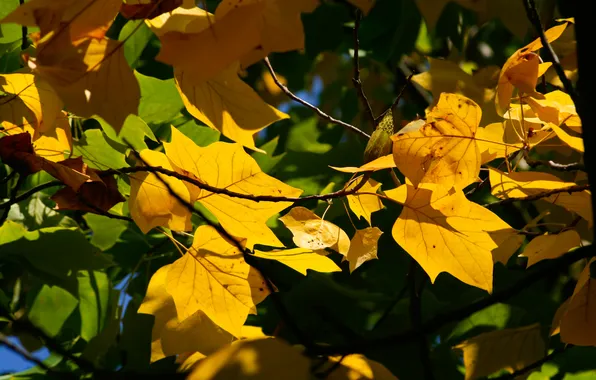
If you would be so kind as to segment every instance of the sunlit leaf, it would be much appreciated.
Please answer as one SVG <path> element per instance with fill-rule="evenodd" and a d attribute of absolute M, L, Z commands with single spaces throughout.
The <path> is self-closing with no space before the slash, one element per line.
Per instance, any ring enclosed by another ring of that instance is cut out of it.
<path fill-rule="evenodd" d="M 308 269 L 323 273 L 336 272 L 340 272 L 341 270 L 331 259 L 312 250 L 303 248 L 293 248 L 295 249 L 277 250 L 264 252 L 264 251 L 255 250 L 255 256 L 266 259 L 279 261 L 306 276 Z"/>
<path fill-rule="evenodd" d="M 365 194 L 361 195 L 348 195 L 347 198 L 349 207 L 357 217 L 366 219 L 370 226 L 371 224 L 371 214 L 383 208 L 384 207 L 379 197 L 371 194 Z M 371 193 L 376 194 L 382 184 L 372 179 L 368 179 L 366 183 L 358 190 L 358 193 Z M 362 179 L 359 177 L 354 179 L 347 188 L 347 190 L 351 189 L 358 185 Z"/>
<path fill-rule="evenodd" d="M 349 262 L 350 272 L 355 270 L 365 262 L 373 259 L 377 259 L 378 241 L 383 232 L 378 227 L 369 227 L 362 230 L 357 230 L 350 242 L 350 248 L 346 256 L 346 257 Z"/>
<path fill-rule="evenodd" d="M 388 155 L 376 159 L 359 167 L 339 167 L 329 166 L 332 168 L 339 171 L 349 173 L 354 173 L 371 171 L 375 171 L 379 170 L 392 168 L 397 167 L 394 158 L 393 160 L 393 155 Z"/>
<path fill-rule="evenodd" d="M 568 230 L 557 234 L 547 234 L 536 237 L 527 245 L 521 255 L 528 258 L 528 267 L 540 261 L 547 259 L 554 259 L 561 256 L 566 253 L 571 249 L 581 245 L 581 239 L 578 233 L 574 230 Z"/>

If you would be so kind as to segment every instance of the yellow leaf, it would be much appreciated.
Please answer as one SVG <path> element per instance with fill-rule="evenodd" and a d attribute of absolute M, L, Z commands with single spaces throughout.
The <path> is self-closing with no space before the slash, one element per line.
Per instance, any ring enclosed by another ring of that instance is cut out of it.
<path fill-rule="evenodd" d="M 192 246 L 184 256 L 173 263 L 167 275 L 166 288 L 174 300 L 176 307 L 178 318 L 183 321 L 198 311 L 202 311 L 216 324 L 236 337 L 240 336 L 241 329 L 249 313 L 256 313 L 256 305 L 264 299 L 269 293 L 265 281 L 257 271 L 251 267 L 244 261 L 243 254 L 236 246 L 224 238 L 211 226 L 204 225 L 197 228 Z"/>
<path fill-rule="evenodd" d="M 571 249 L 581 245 L 581 239 L 578 233 L 574 230 L 568 230 L 557 234 L 547 234 L 536 237 L 526 246 L 522 254 L 520 255 L 528 258 L 527 267 L 546 259 L 554 259 L 561 256 L 566 253 Z"/>
<path fill-rule="evenodd" d="M 253 135 L 272 123 L 289 117 L 288 115 L 265 103 L 252 88 L 239 78 L 237 73 L 238 65 L 233 64 L 208 80 L 202 81 L 194 81 L 187 71 L 175 69 L 175 77 L 177 86 L 187 110 L 195 117 L 210 127 L 219 131 L 228 138 L 254 150 L 258 150 L 254 144 Z"/>
<path fill-rule="evenodd" d="M 91 33 L 96 37 L 102 37 L 119 11 L 122 1 L 118 0 L 30 0 L 18 7 L 11 13 L 1 20 L 0 23 L 15 23 L 27 26 L 39 26 L 42 34 L 46 34 L 53 30 L 57 30 L 64 25 L 68 25 L 68 34 L 70 39 L 75 40 Z"/>
<path fill-rule="evenodd" d="M 29 59 L 29 66 L 52 86 L 69 110 L 79 116 L 89 118 L 98 114 L 118 132 L 129 114 L 137 114 L 140 96 L 139 84 L 124 56 L 121 42 L 104 38 L 84 38 L 71 42 L 68 38 L 68 30 L 61 33 L 53 33 L 39 41 L 37 48 L 37 57 Z"/>
<path fill-rule="evenodd" d="M 371 214 L 376 211 L 380 210 L 384 207 L 379 197 L 374 195 L 366 194 L 361 195 L 348 195 L 347 198 L 349 206 L 356 216 L 360 218 L 364 218 L 371 226 Z M 382 184 L 372 179 L 368 179 L 366 183 L 358 191 L 358 193 L 377 193 Z M 363 177 L 356 177 L 346 189 L 352 189 L 359 184 Z"/>
<path fill-rule="evenodd" d="M 493 259 L 494 263 L 500 262 L 504 265 L 506 265 L 511 256 L 516 252 L 523 243 L 525 239 L 524 235 L 519 234 L 514 228 L 510 230 L 503 230 L 490 233 L 491 236 L 498 246 L 497 248 L 492 251 Z"/>
<path fill-rule="evenodd" d="M 560 327 L 560 331 L 561 341 L 570 344 L 581 346 L 592 346 L 596 345 L 596 282 L 590 275 L 590 266 L 596 261 L 593 257 L 581 273 L 573 293 L 568 302 L 565 312 L 561 318 Z"/>
<path fill-rule="evenodd" d="M 173 297 L 166 291 L 167 275 L 172 265 L 165 265 L 156 271 L 151 278 L 147 290 L 146 295 L 138 311 L 141 314 L 149 314 L 155 317 L 152 330 L 151 357 L 151 363 L 165 357 L 194 351 L 198 351 L 202 356 L 210 354 L 234 341 L 233 335 L 226 332 L 213 323 L 203 312 L 199 311 L 182 321 L 178 318 Z"/>
<path fill-rule="evenodd" d="M 374 5 L 375 1 L 376 0 L 348 0 L 349 2 L 361 10 L 366 15 L 368 14 Z"/>
<path fill-rule="evenodd" d="M 539 37 L 533 42 L 518 50 L 509 58 L 503 66 L 498 81 L 496 102 L 496 108 L 499 115 L 503 115 L 508 110 L 514 87 L 518 88 L 523 92 L 533 96 L 537 96 L 535 89 L 539 75 L 539 69 L 540 59 L 538 55 L 533 52 L 543 47 Z M 549 43 L 559 38 L 566 28 L 567 23 L 563 23 L 547 30 L 545 34 Z"/>
<path fill-rule="evenodd" d="M 267 251 L 267 252 L 255 250 L 254 254 L 258 257 L 278 261 L 299 272 L 304 275 L 307 275 L 307 271 L 308 269 L 324 273 L 339 272 L 342 270 L 329 258 L 309 249 L 299 248 L 294 249 Z"/>
<path fill-rule="evenodd" d="M 554 130 L 558 138 L 560 139 L 570 147 L 575 150 L 584 153 L 584 145 L 582 137 L 576 137 L 572 136 L 560 127 L 554 124 L 547 125 Z"/>
<path fill-rule="evenodd" d="M 505 127 L 514 124 L 508 121 L 500 123 L 492 123 L 482 128 L 478 128 L 476 136 L 477 138 L 479 150 L 481 153 L 481 164 L 484 164 L 498 158 L 507 157 L 513 153 L 523 148 L 523 143 L 519 141 L 508 143 L 505 142 Z"/>
<path fill-rule="evenodd" d="M 221 2 L 216 11 L 216 17 L 224 17 L 229 13 L 239 8 L 249 6 L 255 3 L 264 3 L 264 7 L 261 14 L 262 22 L 260 40 L 255 49 L 243 56 L 241 61 L 244 68 L 260 60 L 268 55 L 272 52 L 285 52 L 304 49 L 304 36 L 303 27 L 301 19 L 301 13 L 310 13 L 319 5 L 319 0 L 296 0 L 292 1 L 278 0 L 232 0 L 230 1 Z"/>
<path fill-rule="evenodd" d="M 31 74 L 14 73 L 16 74 L 10 74 L 0 75 L 0 89 L 7 94 L 0 99 L 0 119 L 5 132 L 9 134 L 22 133 L 25 127 L 29 126 L 34 130 L 41 132 L 45 132 L 49 130 L 53 127 L 56 120 L 61 114 L 63 104 L 53 88 L 44 80 Z M 17 128 L 15 132 L 11 131 L 12 128 Z"/>
<path fill-rule="evenodd" d="M 553 315 L 553 320 L 551 324 L 551 328 L 549 334 L 549 336 L 553 336 L 559 334 L 560 332 L 560 323 L 563 316 L 566 313 L 571 297 L 570 297 L 561 304 L 555 313 L 554 317 Z"/>
<path fill-rule="evenodd" d="M 398 188 L 384 192 L 388 197 L 404 205 L 403 209 L 392 230 L 392 234 L 397 243 L 420 264 L 433 283 L 440 272 L 447 272 L 465 283 L 492 292 L 493 257 L 491 252 L 499 246 L 491 234 L 504 230 L 511 230 L 510 226 L 489 210 L 466 199 L 462 191 L 449 192 L 444 188 L 431 184 L 421 184 L 416 188 L 410 185 L 403 185 Z"/>
<path fill-rule="evenodd" d="M 257 163 L 240 145 L 220 142 L 214 143 L 205 148 L 199 147 L 191 140 L 173 127 L 171 143 L 164 143 L 166 154 L 179 172 L 193 176 L 210 185 L 243 194 L 258 195 L 271 195 L 293 197 L 299 196 L 302 192 L 262 172 Z M 190 184 L 190 191 L 193 201 L 197 200 L 213 213 L 225 229 L 234 236 L 246 240 L 244 244 L 250 249 L 256 244 L 280 247 L 284 246 L 266 224 L 267 220 L 292 204 L 291 202 L 258 202 L 246 199 L 235 198 L 198 189 Z"/>
<path fill-rule="evenodd" d="M 543 358 L 545 354 L 546 347 L 542 337 L 539 323 L 524 327 L 507 329 L 484 333 L 463 342 L 454 348 L 463 350 L 466 371 L 465 376 L 466 380 L 487 376 L 501 369 L 505 369 L 512 373 L 516 370 L 523 368 Z"/>
<path fill-rule="evenodd" d="M 391 137 L 394 141 L 393 154 L 397 167 L 415 186 L 421 183 L 435 183 L 451 187 L 463 188 L 477 180 L 480 167 L 481 156 L 475 138 L 481 115 L 479 105 L 461 95 L 442 93 L 437 105 L 427 115 L 427 123 L 420 128 L 409 131 L 407 126 L 399 133 Z"/>
<path fill-rule="evenodd" d="M 66 154 L 72 152 L 72 141 L 71 128 L 69 123 L 67 114 L 64 111 L 55 121 L 52 128 L 46 129 L 45 127 L 43 132 L 37 132 L 29 129 L 31 127 L 25 127 L 25 131 L 32 135 L 32 137 L 35 153 L 39 156 L 53 162 L 58 162 L 64 160 Z"/>
<path fill-rule="evenodd" d="M 560 179 L 552 174 L 536 172 L 516 172 L 507 174 L 493 168 L 489 168 L 489 177 L 491 185 L 491 191 L 494 196 L 503 199 L 514 197 L 523 197 L 541 193 L 545 191 L 564 188 L 576 185 L 574 182 L 564 182 Z M 591 196 L 589 191 L 586 190 L 581 192 L 567 193 L 559 193 L 540 199 L 542 200 L 565 208 L 576 213 L 592 224 L 591 203 Z"/>
<path fill-rule="evenodd" d="M 347 235 L 341 228 L 330 222 L 322 219 L 311 211 L 303 207 L 298 206 L 291 209 L 290 212 L 278 219 L 293 233 L 293 242 L 300 248 L 315 250 L 321 250 L 326 248 L 330 248 L 343 255 L 347 255 L 350 248 L 350 241 Z"/>
<path fill-rule="evenodd" d="M 369 227 L 362 230 L 357 230 L 350 243 L 350 248 L 346 257 L 349 262 L 350 274 L 365 262 L 370 260 L 377 259 L 378 240 L 383 233 L 378 227 Z"/>
<path fill-rule="evenodd" d="M 577 132 L 581 132 L 581 121 L 577 113 L 575 105 L 569 95 L 559 90 L 556 90 L 549 93 L 545 94 L 545 99 L 538 99 L 530 98 L 526 99 L 527 102 L 532 109 L 540 119 L 540 120 L 558 125 L 565 123 L 568 126 L 572 128 Z"/>
<path fill-rule="evenodd" d="M 440 17 L 442 13 L 444 8 L 451 0 L 416 0 L 416 3 L 430 30 L 434 30 L 436 24 Z M 486 5 L 480 4 L 480 2 L 472 0 L 456 0 L 457 3 L 469 9 L 479 11 Z"/>
<path fill-rule="evenodd" d="M 329 166 L 332 168 L 341 172 L 350 173 L 354 173 L 371 171 L 375 171 L 392 168 L 396 167 L 395 160 L 393 159 L 393 155 L 387 155 L 376 159 L 359 167 L 339 167 Z"/>
<path fill-rule="evenodd" d="M 214 16 L 198 7 L 189 10 L 178 8 L 172 12 L 163 14 L 147 22 L 151 28 L 157 35 L 161 42 L 161 49 L 156 59 L 172 66 L 180 73 L 184 73 L 190 83 L 200 83 L 210 79 L 237 61 L 259 45 L 263 26 L 263 11 L 265 7 L 265 2 L 252 2 L 244 6 L 238 7 L 224 14 L 220 11 L 223 1 L 216 11 Z"/>
<path fill-rule="evenodd" d="M 250 339 L 238 341 L 227 347 L 222 349 L 199 362 L 188 376 L 187 380 L 236 379 L 267 380 L 273 379 L 296 380 L 310 380 L 309 366 L 310 362 L 298 349 L 291 346 L 280 339 L 260 338 L 262 339 Z"/>
<path fill-rule="evenodd" d="M 191 212 L 172 195 L 164 182 L 170 187 L 172 191 L 186 201 L 190 203 L 190 197 L 188 189 L 181 180 L 161 174 L 156 174 L 145 172 L 139 172 L 129 177 L 131 186 L 129 201 L 129 206 L 131 215 L 140 230 L 145 233 L 157 226 L 162 226 L 173 230 L 186 231 L 192 229 L 191 218 Z M 162 153 L 146 149 L 140 152 L 141 157 L 148 165 L 173 170 L 172 165 L 166 156 Z"/>
<path fill-rule="evenodd" d="M 352 354 L 345 356 L 337 356 L 329 358 L 329 363 L 335 365 L 339 361 L 339 366 L 329 373 L 329 375 L 325 378 L 328 380 L 397 380 L 397 378 L 384 366 L 380 363 L 370 359 L 360 354 Z M 325 370 L 327 368 L 322 368 L 321 372 Z"/>

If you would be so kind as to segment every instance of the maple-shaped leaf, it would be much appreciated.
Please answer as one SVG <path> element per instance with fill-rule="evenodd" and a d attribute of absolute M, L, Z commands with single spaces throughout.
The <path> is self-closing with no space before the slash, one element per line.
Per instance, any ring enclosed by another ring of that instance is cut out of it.
<path fill-rule="evenodd" d="M 297 247 L 318 251 L 329 248 L 345 256 L 347 255 L 350 248 L 350 241 L 347 234 L 338 226 L 328 221 L 324 220 L 308 209 L 299 206 L 291 209 L 290 212 L 278 219 L 293 233 L 293 241 Z"/>
<path fill-rule="evenodd" d="M 188 380 L 220 379 L 252 379 L 256 380 L 277 379 L 299 380 L 310 378 L 310 368 L 311 364 L 308 358 L 302 354 L 298 347 L 293 347 L 279 338 L 259 338 L 238 341 L 222 349 L 199 362 L 187 377 Z"/>
<path fill-rule="evenodd" d="M 292 249 L 266 251 L 255 250 L 254 254 L 258 257 L 271 260 L 275 260 L 291 268 L 304 275 L 307 275 L 307 270 L 312 270 L 323 273 L 340 272 L 341 270 L 331 259 L 310 249 L 298 248 Z"/>
<path fill-rule="evenodd" d="M 34 72 L 51 84 L 69 110 L 81 117 L 91 117 L 98 114 L 118 132 L 128 115 L 138 113 L 140 94 L 139 84 L 124 56 L 123 43 L 105 38 L 93 38 L 85 37 L 71 41 L 67 30 L 61 33 L 51 33 L 39 40 L 35 39 L 37 43 L 37 57 L 29 59 L 28 63 Z"/>
<path fill-rule="evenodd" d="M 238 12 L 242 7 L 251 6 L 256 3 L 263 3 L 264 6 L 259 17 L 262 19 L 260 38 L 256 47 L 241 58 L 242 66 L 246 67 L 260 60 L 273 52 L 285 52 L 304 49 L 304 34 L 301 16 L 302 13 L 311 13 L 319 4 L 319 0 L 296 0 L 292 1 L 278 0 L 253 0 L 251 1 L 241 0 L 222 1 L 215 12 L 216 19 L 221 19 L 231 12 Z M 369 0 L 363 0 L 367 2 L 373 2 Z"/>
<path fill-rule="evenodd" d="M 439 273 L 448 272 L 463 282 L 492 292 L 493 268 L 492 251 L 500 245 L 498 231 L 511 230 L 510 226 L 489 210 L 468 200 L 461 191 L 448 190 L 433 184 L 421 184 L 416 188 L 408 184 L 385 192 L 386 196 L 405 206 L 393 227 L 392 234 L 397 243 L 417 261 L 434 282 Z"/>
<path fill-rule="evenodd" d="M 505 369 L 512 373 L 527 366 L 541 359 L 545 356 L 546 347 L 539 324 L 535 324 L 523 327 L 500 330 L 481 334 L 465 341 L 454 347 L 464 351 L 465 380 L 471 380 L 487 376 L 501 369 Z"/>
<path fill-rule="evenodd" d="M 138 310 L 139 314 L 149 314 L 155 317 L 152 329 L 151 356 L 151 363 L 166 357 L 196 351 L 204 356 L 210 354 L 227 345 L 234 340 L 233 336 L 219 327 L 209 319 L 203 311 L 199 311 L 183 320 L 178 318 L 174 300 L 166 289 L 168 273 L 172 265 L 168 264 L 158 269 L 151 277 L 144 300 Z"/>
<path fill-rule="evenodd" d="M 565 188 L 576 185 L 574 182 L 564 182 L 560 178 L 548 173 L 532 172 L 515 172 L 507 174 L 493 168 L 489 168 L 489 177 L 491 185 L 491 193 L 495 196 L 502 199 L 514 197 L 524 197 L 541 193 L 550 190 Z M 540 200 L 551 203 L 565 208 L 576 213 L 591 224 L 593 219 L 591 211 L 591 196 L 589 190 L 583 190 L 585 191 L 569 193 L 564 192 L 548 196 Z"/>
<path fill-rule="evenodd" d="M 560 308 L 557 312 L 554 319 L 553 326 L 559 325 L 561 341 L 570 344 L 581 346 L 592 346 L 596 345 L 596 280 L 590 276 L 590 268 L 596 261 L 596 259 L 592 258 L 581 273 L 572 295 Z"/>
<path fill-rule="evenodd" d="M 68 35 L 70 39 L 75 40 L 90 34 L 95 37 L 103 37 L 117 14 L 122 2 L 121 0 L 32 0 L 26 2 L 2 19 L 0 23 L 15 23 L 26 26 L 39 26 L 42 35 L 65 28 L 68 24 L 68 32 L 60 32 Z"/>
<path fill-rule="evenodd" d="M 166 288 L 175 301 L 178 318 L 182 321 L 198 311 L 202 311 L 216 324 L 233 335 L 238 337 L 249 313 L 256 314 L 256 305 L 270 294 L 266 284 L 261 274 L 245 262 L 242 252 L 232 243 L 219 234 L 217 230 L 210 226 L 203 225 L 196 229 L 192 246 L 183 257 L 175 261 L 170 267 L 166 281 Z"/>
<path fill-rule="evenodd" d="M 371 214 L 383 208 L 384 207 L 379 197 L 375 195 L 380 188 L 382 184 L 372 179 L 368 179 L 366 183 L 359 189 L 357 193 L 373 193 L 371 194 L 364 194 L 360 195 L 356 194 L 348 195 L 347 198 L 349 207 L 357 217 L 364 218 L 371 226 Z M 352 189 L 359 184 L 363 177 L 356 177 L 349 185 L 346 190 Z"/>
<path fill-rule="evenodd" d="M 253 158 L 238 144 L 216 142 L 206 147 L 199 147 L 190 139 L 173 127 L 171 143 L 164 142 L 165 152 L 177 171 L 190 176 L 215 187 L 249 195 L 269 195 L 293 197 L 300 195 L 302 191 L 292 187 L 264 173 Z M 271 202 L 237 198 L 202 190 L 193 185 L 189 185 L 191 201 L 197 200 L 215 215 L 224 228 L 232 235 L 243 240 L 247 248 L 252 249 L 255 244 L 283 247 L 283 245 L 266 224 L 267 220 L 289 206 L 292 202 Z"/>
<path fill-rule="evenodd" d="M 396 165 L 393 155 L 387 155 L 378 158 L 359 167 L 338 167 L 330 166 L 331 168 L 341 172 L 350 173 L 357 173 L 362 172 L 375 171 L 392 168 L 396 167 Z"/>
<path fill-rule="evenodd" d="M 154 227 L 161 226 L 174 230 L 182 230 L 187 231 L 192 228 L 191 220 L 191 212 L 171 194 L 170 190 L 187 202 L 191 202 L 189 191 L 181 180 L 158 173 L 140 172 L 129 176 L 131 187 L 129 201 L 130 214 L 141 231 L 145 234 Z M 173 170 L 172 164 L 165 154 L 147 149 L 140 152 L 141 159 L 148 165 Z"/>
<path fill-rule="evenodd" d="M 253 135 L 272 123 L 289 117 L 288 115 L 265 103 L 252 88 L 238 77 L 238 64 L 233 64 L 208 80 L 200 81 L 195 81 L 189 72 L 176 68 L 175 73 L 176 84 L 178 88 L 185 106 L 189 113 L 210 127 L 221 132 L 225 136 L 245 146 L 258 151 L 254 143 Z"/>
<path fill-rule="evenodd" d="M 518 88 L 522 92 L 535 97 L 543 97 L 543 95 L 536 93 L 535 88 L 538 80 L 540 69 L 539 71 L 540 57 L 534 52 L 543 47 L 540 38 L 536 38 L 533 42 L 518 50 L 506 61 L 502 68 L 498 81 L 496 101 L 495 102 L 497 114 L 502 115 L 508 110 L 514 88 Z M 567 22 L 553 27 L 544 32 L 549 43 L 559 38 L 566 28 Z"/>
<path fill-rule="evenodd" d="M 581 239 L 576 230 L 568 230 L 555 234 L 547 234 L 535 237 L 526 246 L 520 256 L 527 257 L 528 259 L 527 267 L 546 259 L 554 259 L 559 257 L 566 253 L 571 249 L 576 247 L 581 246 Z"/>
<path fill-rule="evenodd" d="M 78 191 L 81 186 L 91 178 L 89 176 L 73 169 L 67 165 L 63 165 L 59 162 L 53 162 L 45 158 L 35 154 L 31 141 L 31 135 L 27 133 L 21 133 L 21 134 L 6 136 L 0 139 L 0 158 L 4 164 L 8 165 L 21 174 L 26 175 L 36 173 L 43 170 L 61 181 L 75 191 Z"/>
<path fill-rule="evenodd" d="M 408 125 L 393 137 L 393 157 L 398 168 L 415 186 L 421 183 L 434 183 L 462 188 L 477 180 L 480 167 L 481 157 L 476 138 L 476 133 L 481 117 L 480 107 L 472 101 L 460 95 L 444 93 L 440 96 L 438 103 L 427 114 L 427 122 L 423 125 L 414 125 L 411 131 Z"/>
<path fill-rule="evenodd" d="M 350 247 L 346 257 L 349 263 L 350 274 L 365 262 L 370 260 L 377 259 L 378 240 L 383 233 L 378 227 L 368 227 L 362 230 L 357 230 L 350 242 Z"/>

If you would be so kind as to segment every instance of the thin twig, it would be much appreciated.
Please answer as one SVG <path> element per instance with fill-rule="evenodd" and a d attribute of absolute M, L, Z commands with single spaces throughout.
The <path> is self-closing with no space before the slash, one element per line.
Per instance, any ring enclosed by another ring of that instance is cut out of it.
<path fill-rule="evenodd" d="M 400 91 L 390 107 L 375 119 L 375 125 L 377 125 L 389 111 L 393 111 L 397 106 L 403 95 L 405 91 L 411 83 L 411 78 L 412 78 L 414 74 L 412 73 L 406 77 L 406 84 L 403 85 Z"/>
<path fill-rule="evenodd" d="M 423 279 L 419 290 L 417 287 L 416 273 L 422 271 L 418 264 L 415 260 L 411 260 L 410 267 L 410 275 L 408 280 L 409 284 L 410 296 L 409 300 L 410 304 L 409 310 L 410 316 L 411 327 L 418 335 L 419 353 L 424 375 L 424 379 L 429 380 L 433 380 L 434 376 L 432 370 L 432 364 L 430 358 L 430 351 L 426 335 L 421 333 L 420 332 L 422 325 L 422 311 L 421 294 L 424 285 L 424 281 Z"/>
<path fill-rule="evenodd" d="M 317 113 L 319 117 L 332 123 L 340 125 L 358 134 L 367 139 L 370 139 L 370 135 L 366 133 L 358 128 L 350 124 L 346 123 L 327 114 L 317 107 L 297 96 L 290 91 L 284 84 L 280 82 L 267 56 L 264 59 L 265 64 L 277 86 L 290 98 L 295 101 L 303 105 Z"/>
<path fill-rule="evenodd" d="M 533 201 L 548 197 L 552 195 L 563 193 L 573 193 L 591 189 L 589 184 L 585 184 L 583 185 L 573 185 L 568 187 L 546 191 L 534 194 L 524 197 L 514 197 L 508 198 L 490 203 L 484 204 L 483 207 L 489 208 L 493 207 L 498 206 L 508 205 L 518 201 Z"/>
<path fill-rule="evenodd" d="M 28 43 L 27 34 L 28 36 L 28 31 L 27 26 L 23 25 L 22 24 L 21 31 L 21 50 L 23 51 L 27 49 L 29 45 Z M 19 0 L 19 6 L 20 6 L 24 5 L 25 1 L 26 0 Z"/>
<path fill-rule="evenodd" d="M 548 167 L 554 170 L 563 171 L 570 171 L 585 170 L 585 167 L 583 163 L 576 162 L 576 163 L 565 164 L 557 163 L 551 160 L 533 160 L 528 157 L 525 157 L 525 160 L 528 165 L 533 168 L 540 166 Z"/>
<path fill-rule="evenodd" d="M 554 350 L 543 358 L 531 364 L 512 373 L 503 375 L 495 378 L 491 378 L 491 380 L 511 380 L 523 375 L 539 367 L 543 364 L 552 360 L 554 357 L 559 355 L 564 352 L 568 349 L 574 346 L 568 345 L 562 348 L 558 348 Z"/>
<path fill-rule="evenodd" d="M 0 180 L 0 184 L 2 184 L 6 183 L 12 179 L 18 172 L 15 170 L 13 170 L 6 176 Z"/>
<path fill-rule="evenodd" d="M 4 335 L 0 333 L 0 343 L 16 354 L 20 356 L 27 361 L 28 361 L 49 372 L 54 372 L 52 368 L 48 366 L 42 361 L 34 356 L 29 352 L 13 343 Z"/>
<path fill-rule="evenodd" d="M 258 202 L 262 201 L 277 202 L 288 202 L 299 203 L 314 200 L 326 200 L 339 198 L 354 194 L 360 190 L 370 177 L 365 175 L 355 187 L 350 189 L 345 188 L 331 193 L 319 195 L 314 195 L 302 197 L 290 197 L 267 195 L 254 195 L 234 192 L 224 188 L 220 188 L 213 186 L 201 181 L 162 167 L 144 166 L 123 168 L 106 170 L 98 173 L 102 177 L 107 175 L 122 174 L 141 172 L 159 173 L 176 178 L 194 185 L 202 189 L 218 194 L 226 195 L 231 197 L 250 200 Z"/>
<path fill-rule="evenodd" d="M 362 14 L 360 10 L 356 9 L 355 23 L 353 31 L 354 45 L 354 51 L 353 62 L 354 72 L 352 80 L 354 86 L 357 92 L 357 94 L 364 108 L 365 113 L 371 124 L 371 128 L 375 128 L 376 126 L 375 118 L 371 106 L 365 93 L 362 84 L 360 77 L 359 52 L 359 31 Z"/>
<path fill-rule="evenodd" d="M 1 205 L 5 207 L 0 207 L 0 209 L 5 208 L 0 218 L 0 227 L 5 222 L 8 217 L 10 211 L 11 205 L 18 202 L 17 197 L 18 192 L 24 183 L 26 179 L 25 175 L 20 174 L 18 178 L 17 182 L 11 191 L 11 195 L 9 200 Z"/>
<path fill-rule="evenodd" d="M 64 185 L 61 181 L 52 181 L 37 186 L 18 196 L 4 203 L 0 204 L 0 209 L 10 208 L 10 206 L 28 198 L 32 195 L 38 192 L 48 188 Z"/>

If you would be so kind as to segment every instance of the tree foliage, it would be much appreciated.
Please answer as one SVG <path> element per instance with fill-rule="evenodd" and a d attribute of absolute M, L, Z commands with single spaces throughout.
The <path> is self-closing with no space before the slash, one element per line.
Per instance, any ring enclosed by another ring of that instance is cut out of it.
<path fill-rule="evenodd" d="M 223 0 L 5 0 L 0 7 L 0 278 L 1 344 L 34 365 L 10 377 L 248 379 L 476 379 L 480 378 L 579 379 L 595 377 L 596 307 L 593 225 L 591 140 L 582 125 L 592 116 L 574 85 L 579 75 L 574 12 L 565 2 L 523 0 Z M 50 355 L 40 359 L 32 354 L 44 346 Z"/>

